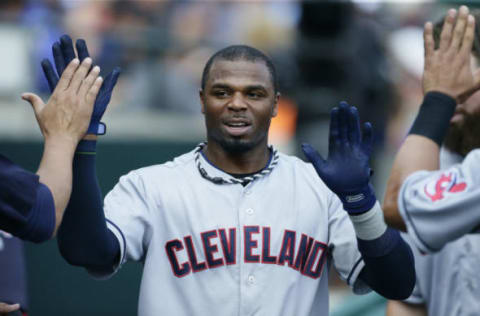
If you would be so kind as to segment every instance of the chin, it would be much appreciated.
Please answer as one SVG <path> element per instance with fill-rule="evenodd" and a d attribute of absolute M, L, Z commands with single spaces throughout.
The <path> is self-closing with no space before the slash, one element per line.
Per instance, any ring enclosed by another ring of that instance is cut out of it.
<path fill-rule="evenodd" d="M 249 140 L 230 138 L 232 139 L 223 139 L 219 141 L 220 146 L 226 151 L 232 153 L 241 153 L 246 152 L 250 150 L 256 146 L 257 145 L 253 142 Z"/>

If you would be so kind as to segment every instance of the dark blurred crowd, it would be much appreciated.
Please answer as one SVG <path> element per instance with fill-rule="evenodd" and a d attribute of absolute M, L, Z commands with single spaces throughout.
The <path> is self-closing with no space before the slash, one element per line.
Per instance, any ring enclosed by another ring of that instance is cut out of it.
<path fill-rule="evenodd" d="M 298 139 L 308 141 L 321 148 L 326 148 L 326 138 L 322 136 L 328 129 L 328 113 L 341 99 L 359 107 L 362 119 L 373 122 L 376 142 L 379 146 L 386 141 L 396 143 L 403 133 L 411 112 L 419 104 L 405 105 L 416 102 L 416 95 L 422 93 L 419 89 L 419 74 L 397 59 L 391 49 L 398 46 L 394 34 L 408 27 L 419 29 L 425 20 L 433 18 L 436 11 L 432 4 L 417 5 L 397 3 L 366 4 L 344 1 L 237 1 L 119 0 L 115 1 L 25 0 L 0 0 L 0 27 L 10 24 L 28 30 L 31 42 L 30 61 L 35 77 L 33 89 L 47 93 L 48 89 L 39 66 L 41 59 L 50 55 L 51 44 L 63 34 L 68 33 L 74 38 L 86 38 L 91 54 L 106 74 L 117 64 L 123 71 L 115 96 L 114 107 L 125 111 L 160 110 L 196 116 L 199 112 L 198 91 L 202 68 L 209 56 L 217 50 L 231 44 L 239 43 L 251 45 L 264 51 L 272 57 L 278 68 L 285 109 L 284 113 L 294 117 L 294 122 L 283 125 L 293 130 Z M 408 36 L 404 40 L 400 35 L 400 47 L 411 49 Z"/>

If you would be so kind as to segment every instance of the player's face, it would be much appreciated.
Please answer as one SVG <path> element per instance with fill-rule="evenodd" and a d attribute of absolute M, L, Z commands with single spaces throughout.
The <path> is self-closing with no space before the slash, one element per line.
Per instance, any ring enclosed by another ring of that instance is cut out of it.
<path fill-rule="evenodd" d="M 200 92 L 200 97 L 202 105 L 202 112 L 205 116 L 208 141 L 217 143 L 225 150 L 229 152 L 244 152 L 260 146 L 266 146 L 269 126 L 272 117 L 276 116 L 277 112 L 278 95 L 275 94 L 272 79 L 267 67 L 263 61 L 253 62 L 243 60 L 229 61 L 219 59 L 215 61 L 210 70 L 207 82 L 205 84 L 205 90 Z"/>
<path fill-rule="evenodd" d="M 478 91 L 475 93 L 462 104 L 457 105 L 455 113 L 450 122 L 452 125 L 456 125 L 461 126 L 464 122 L 466 117 L 474 115 L 480 115 L 480 92 Z M 480 67 L 479 60 L 472 55 L 471 56 L 471 67 L 473 72 L 477 71 Z"/>
<path fill-rule="evenodd" d="M 450 122 L 450 126 L 444 142 L 446 147 L 460 154 L 465 155 L 472 150 L 476 148 L 480 148 L 480 139 L 478 136 L 480 133 L 480 92 L 476 92 L 462 104 L 457 105 L 455 113 Z M 480 67 L 477 59 L 471 56 L 472 71 L 477 71 Z"/>

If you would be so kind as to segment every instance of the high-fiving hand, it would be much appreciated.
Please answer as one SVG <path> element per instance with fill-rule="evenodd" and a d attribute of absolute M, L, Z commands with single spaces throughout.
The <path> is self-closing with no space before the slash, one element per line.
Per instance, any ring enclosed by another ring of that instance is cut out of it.
<path fill-rule="evenodd" d="M 62 75 L 67 66 L 75 57 L 75 53 L 72 40 L 68 35 L 63 35 L 60 39 L 60 41 L 53 44 L 52 51 L 56 68 L 56 73 L 48 59 L 44 59 L 41 64 L 43 70 L 51 91 L 55 89 L 59 80 L 58 77 Z M 95 101 L 95 104 L 90 123 L 87 133 L 100 135 L 105 133 L 106 128 L 104 123 L 101 123 L 100 121 L 110 101 L 113 90 L 116 84 L 121 71 L 119 67 L 117 67 L 108 75 L 107 75 Z M 81 62 L 90 57 L 85 41 L 79 38 L 76 42 L 76 49 Z"/>
<path fill-rule="evenodd" d="M 449 10 L 446 16 L 438 45 L 438 49 L 435 49 L 435 44 L 433 36 L 433 26 L 431 22 L 426 23 L 424 29 L 425 60 L 423 80 L 424 95 L 431 91 L 436 91 L 444 93 L 450 96 L 456 100 L 458 104 L 462 103 L 476 91 L 480 89 L 480 70 L 473 71 L 471 65 L 471 52 L 475 34 L 475 20 L 466 6 L 461 6 L 458 13 L 453 9 Z"/>
<path fill-rule="evenodd" d="M 42 133 L 47 141 L 54 139 L 58 141 L 65 140 L 74 145 L 73 149 L 86 133 L 88 128 L 93 109 L 94 103 L 103 81 L 99 74 L 101 69 L 97 66 L 91 68 L 92 62 L 90 58 L 85 58 L 81 64 L 78 59 L 73 59 L 65 69 L 46 105 L 40 97 L 32 93 L 23 93 L 22 98 L 31 104 Z"/>
<path fill-rule="evenodd" d="M 371 209 L 376 202 L 376 198 L 370 183 L 370 178 L 371 170 L 369 166 L 369 160 L 372 149 L 372 128 L 370 123 L 365 123 L 363 129 L 363 134 L 361 131 L 358 110 L 354 107 L 349 105 L 345 102 L 341 102 L 339 108 L 335 107 L 331 112 L 329 143 L 329 152 L 326 160 L 313 148 L 308 144 L 302 144 L 303 151 L 308 160 L 312 163 L 319 176 L 330 189 L 342 200 L 345 210 L 352 214 L 357 214 L 365 212 Z"/>

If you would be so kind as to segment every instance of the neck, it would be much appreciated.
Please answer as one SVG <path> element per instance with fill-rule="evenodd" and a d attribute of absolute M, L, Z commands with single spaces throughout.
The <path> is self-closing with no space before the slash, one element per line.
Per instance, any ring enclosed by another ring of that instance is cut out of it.
<path fill-rule="evenodd" d="M 209 141 L 203 151 L 209 161 L 219 168 L 228 173 L 235 174 L 246 174 L 253 173 L 260 170 L 265 167 L 270 157 L 270 152 L 266 143 L 262 143 L 248 151 L 242 152 L 236 152 L 232 153 L 227 151 L 217 143 L 213 141 Z"/>

